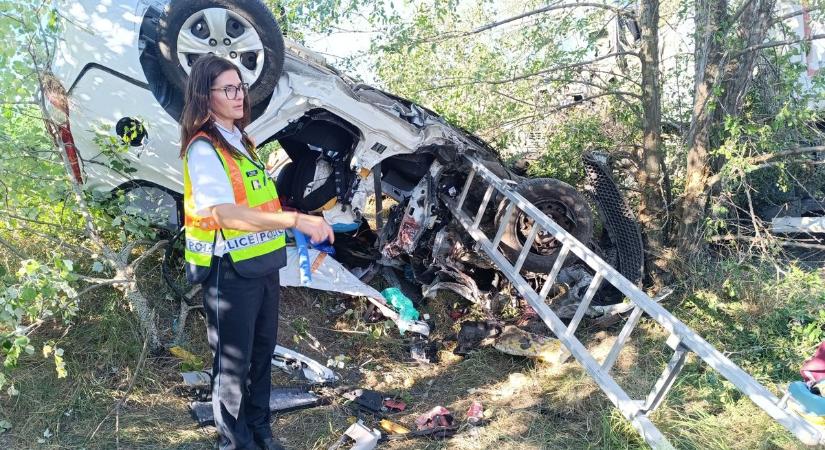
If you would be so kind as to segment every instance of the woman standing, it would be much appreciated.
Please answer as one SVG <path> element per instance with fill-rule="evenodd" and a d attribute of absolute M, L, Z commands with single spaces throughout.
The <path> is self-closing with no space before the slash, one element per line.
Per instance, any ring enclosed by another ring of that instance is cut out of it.
<path fill-rule="evenodd" d="M 219 449 L 282 449 L 271 434 L 269 402 L 271 383 L 271 356 L 275 346 L 278 321 L 279 269 L 286 264 L 284 228 L 297 228 L 317 243 L 335 239 L 330 226 L 320 217 L 282 211 L 273 180 L 269 179 L 256 153 L 254 144 L 244 131 L 250 116 L 247 88 L 237 67 L 228 61 L 214 55 L 206 55 L 198 59 L 192 67 L 187 87 L 181 122 L 181 157 L 184 161 L 184 195 L 187 277 L 191 283 L 202 283 L 208 324 L 208 340 L 214 356 L 212 397 L 215 422 L 220 436 Z"/>

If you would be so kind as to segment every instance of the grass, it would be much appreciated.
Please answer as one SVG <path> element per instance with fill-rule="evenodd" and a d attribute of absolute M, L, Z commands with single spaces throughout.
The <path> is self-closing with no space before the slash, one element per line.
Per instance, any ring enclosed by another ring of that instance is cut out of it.
<path fill-rule="evenodd" d="M 376 389 L 399 397 L 409 402 L 409 409 L 392 417 L 394 421 L 410 426 L 416 416 L 439 404 L 449 408 L 460 422 L 473 399 L 481 401 L 490 416 L 487 426 L 473 429 L 463 424 L 456 437 L 440 441 L 422 439 L 386 442 L 382 449 L 616 449 L 647 448 L 642 440 L 577 363 L 545 364 L 483 348 L 463 358 L 451 354 L 453 343 L 446 341 L 437 364 L 423 365 L 407 362 L 403 338 L 383 323 L 367 324 L 361 318 L 365 301 L 344 300 L 333 294 L 295 289 L 283 289 L 279 342 L 324 362 L 343 354 L 350 358 L 342 371 L 344 385 Z M 117 292 L 101 289 L 91 298 L 85 298 L 77 321 L 67 329 L 41 328 L 34 337 L 36 349 L 43 342 L 54 339 L 64 348 L 69 377 L 58 380 L 53 361 L 36 354 L 23 357 L 13 379 L 20 394 L 0 396 L 0 419 L 10 420 L 13 428 L 0 435 L 0 446 L 18 449 L 122 448 L 127 449 L 211 449 L 215 434 L 198 428 L 190 417 L 178 374 L 180 361 L 167 354 L 149 354 L 141 371 L 135 374 L 143 343 L 131 314 Z M 818 320 L 813 312 L 825 304 L 822 272 L 795 268 L 780 276 L 764 265 L 741 266 L 724 261 L 698 269 L 667 302 L 666 307 L 778 394 L 783 384 L 798 378 L 797 369 L 819 335 L 806 334 L 805 327 Z M 803 446 L 705 365 L 690 357 L 683 373 L 652 420 L 678 449 L 795 449 Z M 635 398 L 644 398 L 672 353 L 664 345 L 665 331 L 644 319 L 618 360 L 613 373 L 621 386 Z M 290 449 L 324 449 L 336 441 L 350 423 L 351 411 L 337 399 L 330 405 L 281 415 L 274 420 L 273 429 Z M 170 339 L 175 312 L 151 262 L 141 275 L 142 291 L 149 293 L 158 314 L 159 329 Z M 607 355 L 621 324 L 606 330 L 584 330 L 577 334 L 598 358 Z M 456 331 L 444 305 L 455 301 L 452 297 L 430 302 L 425 309 L 436 321 L 434 336 L 443 340 Z M 184 348 L 209 361 L 203 323 L 196 314 L 187 322 L 188 338 Z M 112 411 L 135 376 L 136 381 L 119 413 Z M 343 301 L 351 312 L 340 315 L 326 313 Z M 275 374 L 274 383 L 289 383 L 285 375 Z"/>

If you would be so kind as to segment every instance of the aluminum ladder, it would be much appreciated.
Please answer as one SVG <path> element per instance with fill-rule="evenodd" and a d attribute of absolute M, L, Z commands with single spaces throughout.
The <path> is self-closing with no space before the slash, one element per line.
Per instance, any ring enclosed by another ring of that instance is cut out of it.
<path fill-rule="evenodd" d="M 572 355 L 596 382 L 611 401 L 652 448 L 673 449 L 672 445 L 650 420 L 648 415 L 661 404 L 683 367 L 689 352 L 694 353 L 806 445 L 825 444 L 825 433 L 794 412 L 787 409 L 782 401 L 678 319 L 575 238 L 470 155 L 462 155 L 470 164 L 471 169 L 457 201 L 445 198 L 453 214 L 486 254 L 528 302 L 563 345 L 563 360 Z M 666 343 L 675 352 L 645 400 L 633 400 L 609 374 L 628 338 L 645 313 L 671 334 Z M 575 336 L 575 332 L 596 292 L 605 281 L 623 293 L 634 307 L 606 358 L 599 363 Z M 595 274 L 571 321 L 566 326 L 544 301 L 565 261 L 571 252 L 592 269 Z M 539 229 L 551 233 L 562 247 L 546 281 L 537 293 L 519 273 Z M 517 208 L 533 220 L 534 224 L 519 255 L 513 265 L 498 249 L 506 225 Z M 479 227 L 494 191 L 503 197 L 507 205 L 495 237 L 491 241 Z M 477 213 L 472 218 L 462 209 L 471 186 L 476 179 L 487 187 Z"/>

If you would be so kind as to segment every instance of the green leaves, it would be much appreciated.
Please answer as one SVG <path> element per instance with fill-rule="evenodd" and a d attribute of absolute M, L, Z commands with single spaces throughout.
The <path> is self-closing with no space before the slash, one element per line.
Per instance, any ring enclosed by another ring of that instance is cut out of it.
<path fill-rule="evenodd" d="M 583 169 L 580 156 L 584 150 L 593 148 L 600 149 L 613 149 L 621 142 L 607 134 L 607 128 L 597 115 L 584 112 L 571 112 L 567 118 L 561 119 L 555 128 L 541 135 L 538 135 L 538 139 L 544 138 L 544 147 L 540 158 L 529 166 L 528 175 L 535 177 L 545 177 L 556 178 L 574 185 L 579 182 L 583 174 Z"/>
<path fill-rule="evenodd" d="M 35 349 L 28 336 L 30 325 L 51 317 L 57 317 L 64 321 L 72 320 L 77 311 L 76 292 L 70 283 L 76 278 L 72 271 L 74 264 L 72 260 L 56 258 L 49 266 L 35 260 L 24 260 L 10 285 L 0 284 L 0 353 L 3 357 L 3 366 L 7 373 L 16 367 L 22 355 L 34 355 Z M 58 378 L 67 376 L 62 349 L 56 348 L 50 343 L 43 347 L 43 356 L 53 355 Z M 0 372 L 0 389 L 7 380 L 5 373 Z"/>

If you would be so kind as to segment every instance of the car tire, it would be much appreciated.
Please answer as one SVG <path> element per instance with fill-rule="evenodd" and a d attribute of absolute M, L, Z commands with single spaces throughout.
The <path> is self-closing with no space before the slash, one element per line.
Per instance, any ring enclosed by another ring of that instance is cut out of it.
<path fill-rule="evenodd" d="M 188 26 L 197 48 L 185 58 L 188 66 L 201 54 L 227 52 L 228 59 L 240 65 L 243 74 L 257 75 L 253 81 L 249 81 L 250 76 L 245 76 L 243 81 L 250 84 L 248 96 L 251 108 L 268 98 L 273 91 L 281 75 L 284 62 L 284 39 L 277 22 L 271 12 L 264 4 L 257 0 L 173 0 L 168 5 L 158 24 L 158 47 L 160 51 L 161 68 L 170 81 L 184 93 L 188 77 L 188 73 L 178 53 L 179 38 L 182 34 L 184 26 Z M 250 31 L 256 33 L 255 47 L 260 43 L 260 50 L 235 53 L 235 59 L 231 58 L 230 50 L 234 47 L 224 45 L 224 39 L 231 43 L 235 37 L 239 37 Z M 223 27 L 229 29 L 223 33 L 209 30 L 204 11 L 212 9 L 221 9 L 225 11 Z M 221 40 L 213 47 L 208 45 L 211 39 Z M 197 27 L 198 36 L 191 32 Z"/>
<path fill-rule="evenodd" d="M 558 180 L 549 178 L 528 179 L 517 185 L 515 190 L 569 232 L 577 239 L 585 244 L 591 239 L 593 232 L 593 217 L 590 207 L 582 195 L 574 188 L 568 184 Z M 514 209 L 504 229 L 499 248 L 512 264 L 516 262 L 533 222 L 520 210 Z M 549 273 L 561 249 L 561 244 L 548 233 L 543 236 L 537 236 L 536 241 L 525 259 L 522 268 L 532 272 Z M 495 223 L 498 228 L 504 219 L 507 201 L 505 200 L 498 207 Z M 566 263 L 572 263 L 576 259 L 568 257 Z"/>

